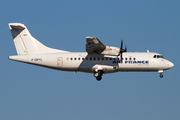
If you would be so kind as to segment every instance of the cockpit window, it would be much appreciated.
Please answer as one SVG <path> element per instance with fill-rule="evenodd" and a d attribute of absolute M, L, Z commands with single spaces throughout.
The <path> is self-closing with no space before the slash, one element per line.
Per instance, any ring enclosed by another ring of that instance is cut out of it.
<path fill-rule="evenodd" d="M 165 58 L 161 55 L 154 55 L 153 58 Z"/>
<path fill-rule="evenodd" d="M 162 55 L 159 57 L 164 58 Z"/>

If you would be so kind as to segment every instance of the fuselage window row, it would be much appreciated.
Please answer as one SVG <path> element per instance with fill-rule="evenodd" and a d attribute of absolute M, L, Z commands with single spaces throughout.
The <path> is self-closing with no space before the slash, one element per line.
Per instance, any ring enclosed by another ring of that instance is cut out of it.
<path fill-rule="evenodd" d="M 98 61 L 100 60 L 104 61 L 102 60 L 111 60 L 109 61 L 115 60 L 113 61 L 119 60 L 117 61 L 121 60 L 118 58 L 110 58 L 108 59 L 108 57 L 102 58 L 94 58 L 96 57 L 92 58 L 90 56 L 89 60 L 95 60 L 93 61 L 98 60 Z M 88 60 L 88 57 L 84 58 L 79 58 L 81 57 L 77 58 L 76 57 L 73 59 L 71 56 L 70 60 L 84 60 Z M 129 58 L 130 62 L 132 59 L 132 58 Z M 133 58 L 133 59 L 135 62 L 136 58 Z M 127 59 L 128 61 L 128 58 L 125 58 L 126 61 Z M 124 59 L 123 57 L 122 60 L 124 60 Z M 69 60 L 69 58 L 66 59 Z"/>

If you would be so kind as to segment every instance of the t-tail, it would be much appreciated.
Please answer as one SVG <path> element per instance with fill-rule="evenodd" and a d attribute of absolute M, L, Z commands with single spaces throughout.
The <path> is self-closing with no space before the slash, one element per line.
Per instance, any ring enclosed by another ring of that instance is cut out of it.
<path fill-rule="evenodd" d="M 11 31 L 14 42 L 16 49 L 18 55 L 25 55 L 36 54 L 53 53 L 64 52 L 68 52 L 66 51 L 65 51 L 54 49 L 47 47 L 34 38 L 30 33 L 24 24 L 18 23 L 9 23 L 9 27 Z"/>
<path fill-rule="evenodd" d="M 58 54 L 56 53 L 68 52 L 66 51 L 60 50 L 47 47 L 41 43 L 33 37 L 32 36 L 24 24 L 18 23 L 9 23 L 9 25 L 13 38 L 16 49 L 18 55 L 11 56 L 7 57 L 11 60 L 13 60 L 26 63 L 43 66 L 46 67 L 52 66 L 55 67 L 56 65 L 55 66 L 56 61 L 53 61 L 53 65 L 50 64 L 52 63 L 48 61 L 51 59 L 52 59 L 56 60 L 57 59 L 52 57 L 54 57 L 53 55 L 55 54 L 50 54 L 48 53 L 53 53 Z"/>

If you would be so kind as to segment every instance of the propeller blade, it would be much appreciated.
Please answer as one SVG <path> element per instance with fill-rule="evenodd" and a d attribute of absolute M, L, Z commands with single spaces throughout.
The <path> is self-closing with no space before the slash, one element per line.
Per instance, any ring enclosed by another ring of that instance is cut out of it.
<path fill-rule="evenodd" d="M 122 62 L 122 52 L 121 54 L 120 58 L 121 56 L 120 62 Z"/>
<path fill-rule="evenodd" d="M 124 48 L 123 47 L 123 39 L 121 39 L 121 45 L 120 49 Z"/>
<path fill-rule="evenodd" d="M 121 44 L 119 53 L 120 57 L 120 62 L 122 62 L 122 57 L 123 45 L 123 40 L 121 38 Z"/>
<path fill-rule="evenodd" d="M 125 52 L 127 52 L 127 47 L 125 45 Z"/>
<path fill-rule="evenodd" d="M 120 55 L 121 60 L 120 61 L 121 63 L 123 58 L 122 54 L 123 52 L 127 52 L 127 48 L 126 45 L 124 50 L 123 47 L 123 39 L 121 39 L 121 43 L 120 50 L 118 56 Z"/>

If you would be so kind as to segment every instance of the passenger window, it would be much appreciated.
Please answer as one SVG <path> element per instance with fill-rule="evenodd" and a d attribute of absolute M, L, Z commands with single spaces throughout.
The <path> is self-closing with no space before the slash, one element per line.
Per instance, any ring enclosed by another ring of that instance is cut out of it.
<path fill-rule="evenodd" d="M 127 60 L 127 58 L 124 59 Z"/>
<path fill-rule="evenodd" d="M 92 60 L 92 58 L 89 59 Z"/>
<path fill-rule="evenodd" d="M 112 60 L 112 58 L 109 59 Z"/>
<path fill-rule="evenodd" d="M 96 58 L 93 59 L 96 60 Z"/>
<path fill-rule="evenodd" d="M 70 59 L 73 60 L 73 58 Z"/>
<path fill-rule="evenodd" d="M 136 60 L 136 58 L 133 58 L 133 60 Z"/>
<path fill-rule="evenodd" d="M 107 60 L 108 60 L 107 56 L 106 59 Z"/>
<path fill-rule="evenodd" d="M 88 60 L 88 58 L 85 59 Z"/>
<path fill-rule="evenodd" d="M 80 60 L 80 58 L 77 59 Z"/>
<path fill-rule="evenodd" d="M 97 59 L 100 60 L 100 58 Z"/>
<path fill-rule="evenodd" d="M 101 59 L 104 60 L 104 58 Z"/>
<path fill-rule="evenodd" d="M 116 60 L 116 58 L 113 59 Z"/>
<path fill-rule="evenodd" d="M 73 59 L 76 60 L 76 58 Z"/>
<path fill-rule="evenodd" d="M 69 60 L 69 58 L 66 59 Z"/>
<path fill-rule="evenodd" d="M 131 58 L 128 59 L 131 60 Z"/>
<path fill-rule="evenodd" d="M 84 58 L 81 59 L 84 60 Z"/>

